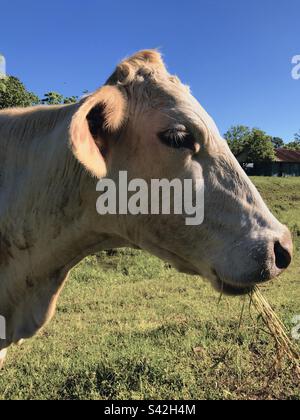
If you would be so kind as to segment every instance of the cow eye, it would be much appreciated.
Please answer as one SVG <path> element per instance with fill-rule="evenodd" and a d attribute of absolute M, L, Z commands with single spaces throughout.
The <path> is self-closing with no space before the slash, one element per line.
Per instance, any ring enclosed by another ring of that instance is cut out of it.
<path fill-rule="evenodd" d="M 175 128 L 177 129 L 170 129 L 162 132 L 158 134 L 158 136 L 161 142 L 169 147 L 173 148 L 174 149 L 188 149 L 194 151 L 192 152 L 196 152 L 196 144 L 194 136 L 185 129 L 186 128 L 179 129 Z"/>

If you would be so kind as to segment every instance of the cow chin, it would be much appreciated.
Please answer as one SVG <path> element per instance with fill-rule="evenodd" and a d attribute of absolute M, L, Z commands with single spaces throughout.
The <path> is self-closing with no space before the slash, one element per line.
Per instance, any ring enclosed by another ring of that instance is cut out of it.
<path fill-rule="evenodd" d="M 253 292 L 255 286 L 234 286 L 221 280 L 220 278 L 217 278 L 213 281 L 213 285 L 216 290 L 221 293 L 228 296 L 243 296 L 249 294 Z"/>
<path fill-rule="evenodd" d="M 253 292 L 255 286 L 253 285 L 248 286 L 234 285 L 224 281 L 213 272 L 213 276 L 207 275 L 208 278 L 212 284 L 213 288 L 218 292 L 228 296 L 243 296 L 249 294 Z M 178 271 L 185 274 L 199 276 L 203 276 L 203 273 L 197 270 L 197 272 L 194 268 L 190 268 L 181 266 L 182 267 L 176 267 Z"/>
<path fill-rule="evenodd" d="M 202 277 L 209 280 L 215 290 L 220 293 L 230 296 L 242 296 L 252 292 L 256 283 L 255 281 L 250 281 L 252 277 L 248 279 L 249 281 L 238 282 L 226 280 L 223 280 L 211 266 L 204 263 L 200 265 L 199 261 L 195 264 L 167 249 L 159 247 L 155 244 L 148 242 L 140 245 L 139 248 L 147 251 L 161 259 L 169 263 L 179 272 L 184 274 Z"/>

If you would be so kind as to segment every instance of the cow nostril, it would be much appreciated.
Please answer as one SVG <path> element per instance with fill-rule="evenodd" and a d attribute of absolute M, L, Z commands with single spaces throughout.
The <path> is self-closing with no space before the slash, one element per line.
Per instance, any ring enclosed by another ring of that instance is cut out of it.
<path fill-rule="evenodd" d="M 279 241 L 277 241 L 274 246 L 275 260 L 275 261 L 277 268 L 282 270 L 288 268 L 291 263 L 292 259 L 292 258 L 291 254 L 289 250 L 283 247 Z"/>

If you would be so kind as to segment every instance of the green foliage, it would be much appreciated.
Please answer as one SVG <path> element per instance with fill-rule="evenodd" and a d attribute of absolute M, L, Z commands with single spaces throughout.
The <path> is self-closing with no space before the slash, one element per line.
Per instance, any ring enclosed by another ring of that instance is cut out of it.
<path fill-rule="evenodd" d="M 63 95 L 60 94 L 56 92 L 50 92 L 45 94 L 43 100 L 42 98 L 41 103 L 48 105 L 57 105 L 63 103 Z"/>
<path fill-rule="evenodd" d="M 264 131 L 257 129 L 253 129 L 250 137 L 248 145 L 250 150 L 248 157 L 248 162 L 255 162 L 253 163 L 260 162 L 269 162 L 275 160 L 275 154 L 273 146 L 271 137 L 267 135 Z"/>
<path fill-rule="evenodd" d="M 247 300 L 242 323 L 239 329 L 243 299 L 223 297 L 221 301 L 210 285 L 201 278 L 186 276 L 169 269 L 168 265 L 142 251 L 122 250 L 112 253 L 103 253 L 87 258 L 73 270 L 60 299 L 56 316 L 41 334 L 18 347 L 12 347 L 9 352 L 6 366 L 0 373 L 0 399 L 106 399 L 185 399 L 264 399 L 300 400 L 299 381 L 287 367 L 278 373 L 274 369 L 274 358 L 275 352 L 273 340 L 264 330 L 255 312 L 249 310 Z M 300 178 L 282 179 L 261 177 L 253 180 L 277 217 L 284 223 L 288 224 L 294 235 L 295 259 L 291 268 L 278 279 L 263 286 L 263 291 L 276 311 L 291 331 L 293 317 L 300 313 L 299 300 L 300 194 Z"/>
<path fill-rule="evenodd" d="M 8 76 L 0 80 L 0 109 L 10 108 L 15 107 L 26 107 L 34 105 L 38 103 L 39 101 L 38 97 L 34 94 L 26 89 L 24 85 L 18 78 L 12 76 Z"/>
<path fill-rule="evenodd" d="M 27 107 L 38 104 L 51 105 L 70 104 L 75 103 L 79 100 L 77 96 L 65 97 L 61 94 L 56 92 L 49 92 L 45 94 L 43 99 L 40 100 L 37 95 L 27 90 L 22 82 L 17 78 L 12 76 L 8 76 L 0 79 L 0 109 L 10 108 L 15 107 Z"/>
<path fill-rule="evenodd" d="M 251 135 L 251 130 L 249 127 L 241 125 L 237 125 L 239 126 L 233 126 L 225 133 L 224 137 L 227 141 L 234 155 L 237 156 L 241 154 L 245 149 L 248 141 Z"/>
<path fill-rule="evenodd" d="M 297 134 L 296 132 L 294 136 L 294 141 L 291 142 L 285 145 L 286 150 L 287 149 L 300 151 L 300 130 Z"/>
<path fill-rule="evenodd" d="M 42 104 L 49 105 L 53 105 L 70 104 L 75 103 L 78 101 L 78 97 L 76 96 L 69 97 L 65 97 L 62 95 L 56 92 L 49 92 L 45 94 L 43 99 L 41 101 Z"/>
<path fill-rule="evenodd" d="M 299 151 L 300 149 L 300 140 L 295 140 L 295 141 L 288 143 L 285 147 L 286 149 L 295 150 Z"/>
<path fill-rule="evenodd" d="M 283 139 L 282 139 L 278 137 L 273 137 L 272 140 L 273 147 L 276 149 L 281 148 L 283 148 L 285 144 Z"/>
<path fill-rule="evenodd" d="M 5 91 L 6 93 L 6 85 L 5 80 L 6 78 L 1 77 L 0 80 L 0 102 L 1 100 L 1 96 Z"/>
<path fill-rule="evenodd" d="M 228 142 L 230 148 L 235 156 L 239 156 L 243 153 L 243 163 L 258 163 L 274 161 L 275 159 L 275 154 L 273 145 L 272 141 L 272 137 L 268 136 L 265 132 L 256 128 L 251 129 L 245 126 L 234 126 L 226 133 L 224 137 Z"/>
<path fill-rule="evenodd" d="M 77 97 L 79 96 L 72 96 L 70 97 L 65 97 L 64 100 L 64 104 L 70 104 L 77 103 L 79 98 Z"/>

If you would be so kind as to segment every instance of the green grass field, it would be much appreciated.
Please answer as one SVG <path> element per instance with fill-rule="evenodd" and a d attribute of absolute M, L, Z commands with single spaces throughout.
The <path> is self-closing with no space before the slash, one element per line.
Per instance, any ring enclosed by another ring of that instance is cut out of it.
<path fill-rule="evenodd" d="M 0 399 L 7 399 L 279 399 L 300 399 L 299 383 L 287 365 L 279 371 L 274 370 L 274 349 L 272 339 L 265 332 L 254 311 L 246 307 L 241 327 L 238 329 L 243 299 L 224 297 L 218 306 L 219 295 L 202 279 L 178 274 L 161 261 L 142 252 L 125 250 L 111 255 L 106 253 L 88 258 L 74 270 L 60 300 L 56 317 L 42 333 L 22 346 L 10 349 L 6 366 L 0 373 Z M 293 316 L 300 315 L 300 179 L 285 179 L 255 178 L 255 182 L 264 197 L 280 220 L 288 224 L 294 234 L 296 253 L 293 265 L 290 270 L 279 279 L 263 287 L 264 293 L 291 331 Z"/>

